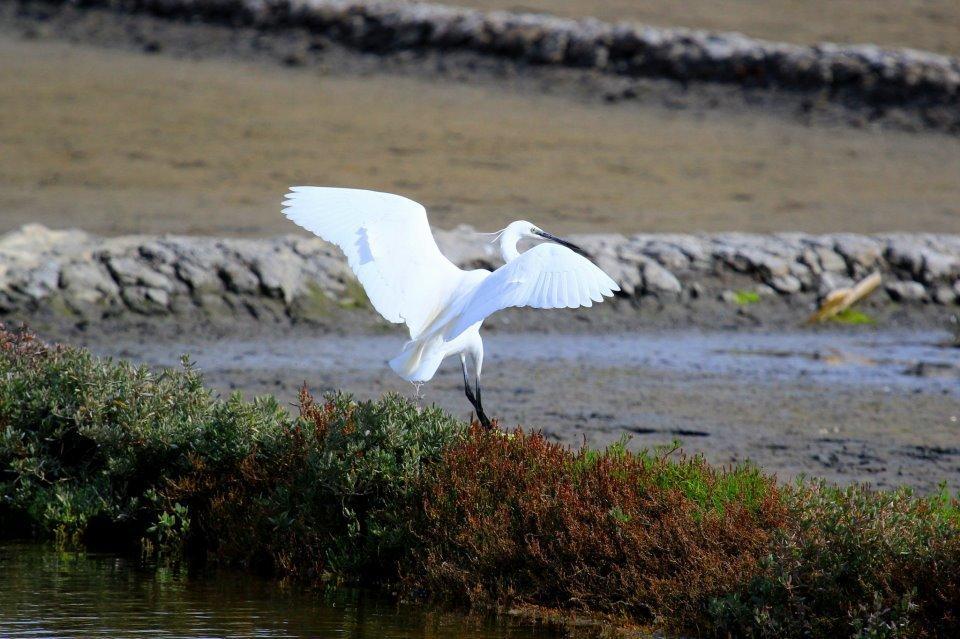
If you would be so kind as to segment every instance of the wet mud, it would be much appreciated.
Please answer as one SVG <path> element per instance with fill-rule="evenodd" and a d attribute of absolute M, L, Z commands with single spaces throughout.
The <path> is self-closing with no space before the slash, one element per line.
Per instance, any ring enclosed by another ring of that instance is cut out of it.
<path fill-rule="evenodd" d="M 487 334 L 483 378 L 485 407 L 508 428 L 521 423 L 569 445 L 603 446 L 627 437 L 632 447 L 673 447 L 678 441 L 684 451 L 704 454 L 712 463 L 729 464 L 751 460 L 786 481 L 805 475 L 842 483 L 865 482 L 884 489 L 905 485 L 930 493 L 942 482 L 960 490 L 960 350 L 948 345 L 949 334 L 935 331 L 726 332 L 672 331 L 567 335 L 497 331 Z M 154 366 L 177 366 L 180 354 L 188 352 L 213 386 L 224 393 L 236 390 L 252 395 L 268 393 L 291 402 L 304 381 L 316 393 L 342 389 L 365 399 L 395 391 L 416 399 L 418 391 L 393 375 L 385 363 L 403 344 L 401 334 L 288 334 L 276 337 L 263 332 L 246 336 L 150 341 L 89 336 L 78 339 L 100 354 L 128 358 Z M 421 388 L 418 402 L 437 404 L 464 418 L 470 416 L 458 366 L 452 358 L 442 366 L 435 380 Z"/>

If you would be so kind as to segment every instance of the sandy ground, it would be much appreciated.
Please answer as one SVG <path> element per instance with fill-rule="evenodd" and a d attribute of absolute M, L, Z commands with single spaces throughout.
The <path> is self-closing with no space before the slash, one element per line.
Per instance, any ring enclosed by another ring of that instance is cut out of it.
<path fill-rule="evenodd" d="M 952 0 L 872 0 L 868 2 L 841 0 L 689 0 L 682 2 L 664 2 L 653 0 L 458 0 L 453 3 L 487 10 L 491 9 L 542 12 L 576 18 L 591 16 L 608 21 L 628 20 L 666 27 L 678 26 L 727 31 L 739 31 L 755 37 L 806 44 L 820 41 L 870 43 L 923 49 L 955 55 L 960 54 L 960 4 Z"/>
<path fill-rule="evenodd" d="M 521 216 L 556 231 L 841 231 L 957 231 L 960 215 L 960 139 L 941 135 L 838 127 L 812 127 L 754 110 L 680 108 L 651 100 L 607 105 L 540 82 L 525 90 L 512 83 L 440 81 L 373 71 L 357 76 L 331 64 L 290 70 L 271 62 L 183 58 L 70 44 L 45 37 L 28 40 L 10 28 L 0 30 L 0 148 L 0 233 L 32 220 L 54 227 L 80 227 L 97 233 L 162 232 L 258 235 L 291 231 L 278 212 L 279 197 L 288 185 L 302 183 L 357 186 L 405 193 L 427 204 L 434 224 L 448 228 L 464 222 L 489 231 Z"/>
<path fill-rule="evenodd" d="M 960 491 L 960 353 L 943 345 L 947 334 L 936 331 L 742 332 L 658 331 L 637 333 L 571 334 L 516 333 L 486 330 L 483 398 L 488 411 L 508 427 L 520 423 L 568 444 L 602 446 L 628 436 L 634 448 L 663 446 L 679 439 L 684 450 L 723 464 L 752 460 L 786 481 L 804 474 L 842 483 L 868 482 L 883 489 L 905 484 L 929 493 L 942 481 Z M 340 388 L 366 399 L 392 390 L 415 398 L 414 388 L 393 375 L 384 362 L 397 351 L 404 338 L 395 331 L 389 334 L 315 334 L 302 330 L 281 335 L 262 330 L 211 339 L 197 336 L 158 340 L 93 332 L 70 337 L 98 353 L 127 358 L 154 366 L 177 366 L 180 353 L 188 353 L 212 385 L 223 392 L 240 390 L 249 395 L 271 393 L 283 401 L 292 401 L 304 380 L 316 394 Z M 421 403 L 436 403 L 465 419 L 469 413 L 458 364 L 453 357 L 442 366 L 436 378 L 421 389 Z"/>

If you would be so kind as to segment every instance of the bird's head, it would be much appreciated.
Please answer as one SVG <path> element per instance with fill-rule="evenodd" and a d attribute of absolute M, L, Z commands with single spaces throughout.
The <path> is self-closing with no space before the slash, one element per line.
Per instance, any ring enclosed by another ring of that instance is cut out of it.
<path fill-rule="evenodd" d="M 569 241 L 542 230 L 537 226 L 525 220 L 521 220 L 512 223 L 505 229 L 504 234 L 510 233 L 515 236 L 518 240 L 524 238 L 546 240 L 566 247 L 582 255 L 587 256 L 586 252 L 580 247 Z"/>

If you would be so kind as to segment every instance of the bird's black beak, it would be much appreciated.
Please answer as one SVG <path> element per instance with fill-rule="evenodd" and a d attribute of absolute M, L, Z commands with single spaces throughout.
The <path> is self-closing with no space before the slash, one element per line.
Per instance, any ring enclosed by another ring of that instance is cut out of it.
<path fill-rule="evenodd" d="M 590 255 L 585 250 L 569 241 L 538 229 L 531 231 L 536 235 L 550 241 L 566 247 L 579 254 L 590 259 Z"/>

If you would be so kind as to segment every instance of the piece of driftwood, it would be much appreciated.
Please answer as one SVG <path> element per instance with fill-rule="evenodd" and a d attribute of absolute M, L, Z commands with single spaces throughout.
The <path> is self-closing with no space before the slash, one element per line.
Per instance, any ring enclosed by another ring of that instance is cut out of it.
<path fill-rule="evenodd" d="M 851 287 L 838 289 L 830 292 L 824 297 L 817 311 L 808 318 L 807 323 L 811 324 L 824 321 L 835 316 L 869 295 L 878 288 L 882 280 L 880 273 L 875 271 Z"/>

